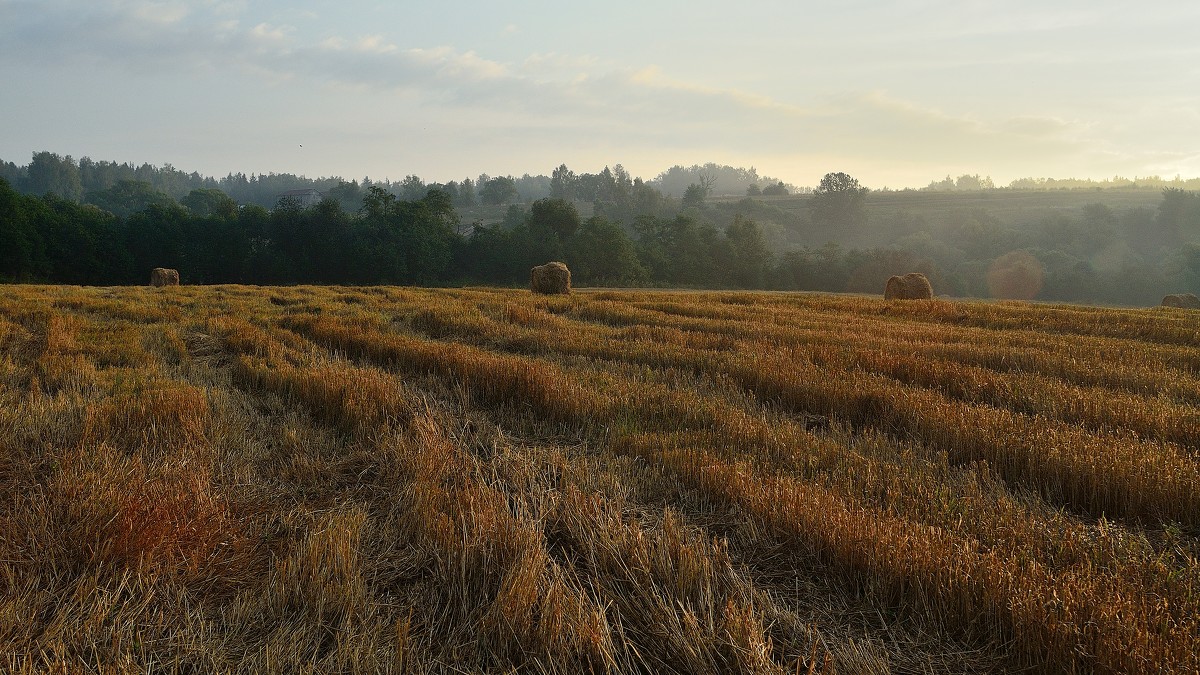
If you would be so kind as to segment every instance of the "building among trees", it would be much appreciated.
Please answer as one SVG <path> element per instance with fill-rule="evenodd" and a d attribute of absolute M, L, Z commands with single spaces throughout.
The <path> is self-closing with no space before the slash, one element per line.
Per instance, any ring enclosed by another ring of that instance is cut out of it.
<path fill-rule="evenodd" d="M 311 188 L 295 189 L 282 192 L 277 196 L 276 203 L 285 200 L 289 200 L 293 201 L 302 208 L 308 208 L 317 205 L 323 200 L 325 195 L 321 191 Z"/>

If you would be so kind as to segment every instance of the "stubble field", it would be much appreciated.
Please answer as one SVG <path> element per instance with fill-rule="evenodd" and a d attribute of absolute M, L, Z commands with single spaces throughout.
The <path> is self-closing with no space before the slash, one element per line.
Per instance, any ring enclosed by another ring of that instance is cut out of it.
<path fill-rule="evenodd" d="M 1132 310 L 760 293 L 578 292 L 569 297 L 538 297 L 516 290 L 294 287 L 79 288 L 30 286 L 0 292 L 0 670 L 7 672 L 728 672 L 767 673 L 1198 672 L 1200 662 L 1200 311 Z"/>

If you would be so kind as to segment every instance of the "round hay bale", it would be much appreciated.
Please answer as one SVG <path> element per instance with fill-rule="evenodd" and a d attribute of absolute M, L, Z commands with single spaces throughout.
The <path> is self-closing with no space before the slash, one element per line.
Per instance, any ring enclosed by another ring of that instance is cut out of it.
<path fill-rule="evenodd" d="M 933 293 L 931 284 L 923 274 L 914 272 L 901 276 L 893 276 L 889 278 L 885 287 L 885 299 L 889 300 L 898 299 L 933 299 Z"/>
<path fill-rule="evenodd" d="M 1161 306 L 1168 307 L 1190 309 L 1200 309 L 1200 297 L 1190 293 L 1183 294 L 1170 294 L 1165 296 L 1162 301 Z"/>
<path fill-rule="evenodd" d="M 150 285 L 155 287 L 172 286 L 178 286 L 180 282 L 178 270 L 166 268 L 154 268 L 152 271 Z"/>
<path fill-rule="evenodd" d="M 568 268 L 563 262 L 551 262 L 531 268 L 531 277 L 530 288 L 533 293 L 544 294 L 569 294 L 571 290 L 571 276 Z"/>
<path fill-rule="evenodd" d="M 904 283 L 902 277 L 893 275 L 887 280 L 885 288 L 885 300 L 903 299 L 904 295 Z"/>

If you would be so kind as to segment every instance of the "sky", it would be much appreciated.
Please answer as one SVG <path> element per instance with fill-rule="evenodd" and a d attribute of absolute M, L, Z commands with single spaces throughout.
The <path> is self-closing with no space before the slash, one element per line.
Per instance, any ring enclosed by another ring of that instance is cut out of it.
<path fill-rule="evenodd" d="M 609 0 L 601 4 L 537 1 L 422 3 L 361 0 L 0 0 L 0 159 L 26 165 L 34 151 L 177 168 L 220 177 L 234 171 L 399 180 L 411 174 L 433 183 L 487 175 L 549 174 L 562 163 L 581 174 L 621 163 L 632 175 L 650 179 L 670 167 L 711 162 L 751 168 L 798 186 L 813 186 L 826 172 L 846 171 L 871 188 L 921 187 L 948 175 L 981 174 L 1002 185 L 1021 177 L 1083 178 L 1200 175 L 1200 1 L 1161 0 L 1143 5 L 1113 0 L 983 0 L 868 2 Z"/>

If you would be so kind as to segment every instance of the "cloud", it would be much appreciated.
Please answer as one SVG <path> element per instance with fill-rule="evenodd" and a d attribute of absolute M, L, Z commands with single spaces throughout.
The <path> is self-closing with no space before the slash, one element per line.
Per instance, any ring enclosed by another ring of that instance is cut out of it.
<path fill-rule="evenodd" d="M 400 50 L 394 43 L 386 42 L 382 36 L 378 35 L 360 37 L 353 45 L 353 50 L 365 53 L 382 54 L 390 54 Z M 336 47 L 332 50 L 337 51 L 345 47 Z"/>
<path fill-rule="evenodd" d="M 507 68 L 500 63 L 482 58 L 473 51 L 459 52 L 447 47 L 435 49 L 407 49 L 407 55 L 416 65 L 430 69 L 439 78 L 449 78 L 456 81 L 481 81 L 502 79 L 511 77 Z"/>
<path fill-rule="evenodd" d="M 1053 136 L 1067 132 L 1071 127 L 1069 123 L 1061 119 L 1051 117 L 1019 116 L 1002 121 L 998 128 L 1002 131 L 1024 136 L 1037 137 Z"/>
<path fill-rule="evenodd" d="M 247 0 L 203 0 L 203 5 L 216 15 L 221 16 L 234 16 L 239 15 L 245 12 L 247 8 Z"/>
<path fill-rule="evenodd" d="M 606 62 L 592 55 L 572 55 L 553 52 L 536 52 L 526 57 L 520 65 L 520 72 L 525 76 L 535 79 L 565 79 L 570 80 L 578 78 L 603 69 L 611 69 L 615 66 L 610 62 Z"/>
<path fill-rule="evenodd" d="M 38 67 L 72 65 L 94 66 L 98 62 L 142 73 L 182 64 L 203 62 L 207 56 L 221 49 L 229 36 L 228 20 L 224 21 L 225 31 L 216 21 L 201 32 L 194 31 L 195 14 L 187 4 L 180 2 L 154 2 L 143 0 L 118 0 L 111 2 L 79 3 L 50 0 L 39 2 L 19 0 L 2 5 L 0 15 L 0 58 L 9 63 Z"/>
<path fill-rule="evenodd" d="M 1050 118 L 985 120 L 961 115 L 954 115 L 879 91 L 817 97 L 803 104 L 782 101 L 754 93 L 680 81 L 667 77 L 657 68 L 650 67 L 594 79 L 587 84 L 589 107 L 582 112 L 599 113 L 604 119 L 619 120 L 630 134 L 638 128 L 655 130 L 657 142 L 681 149 L 736 148 L 748 155 L 768 156 L 797 155 L 834 155 L 866 161 L 881 157 L 902 157 L 932 163 L 963 163 L 1036 158 L 1080 152 L 1082 145 L 1073 137 L 1081 131 L 1076 125 Z"/>
<path fill-rule="evenodd" d="M 1130 151 L 1137 139 L 1115 141 L 1092 121 L 1032 112 L 997 116 L 950 111 L 922 102 L 916 94 L 898 94 L 881 89 L 835 93 L 817 88 L 781 97 L 677 76 L 649 63 L 633 67 L 595 56 L 537 52 L 510 64 L 450 46 L 415 48 L 383 34 L 306 36 L 292 26 L 247 19 L 247 3 L 212 0 L 193 2 L 134 0 L 82 3 L 59 0 L 0 0 L 0 59 L 19 68 L 102 66 L 173 79 L 197 69 L 262 78 L 271 83 L 304 82 L 317 98 L 325 86 L 350 91 L 382 109 L 379 118 L 403 114 L 430 126 L 454 124 L 460 131 L 430 132 L 481 144 L 496 155 L 532 152 L 560 158 L 581 148 L 612 152 L 616 160 L 634 154 L 756 163 L 761 167 L 837 160 L 852 166 L 906 166 L 928 178 L 957 170 L 998 174 L 1002 167 L 1043 166 L 1047 175 L 1071 166 L 1104 168 L 1140 161 L 1142 166 L 1196 166 L 1196 153 L 1185 149 L 1174 154 Z M 1047 26 L 1074 25 L 1084 20 L 1078 12 L 1046 18 Z M 785 179 L 795 173 L 773 169 Z M 331 129 L 343 121 L 328 120 Z"/>
<path fill-rule="evenodd" d="M 861 155 L 894 154 L 935 158 L 948 162 L 1005 160 L 1018 157 L 1035 158 L 1078 151 L 1080 146 L 1072 138 L 1073 127 L 1060 121 L 1029 117 L 1013 119 L 989 120 L 968 116 L 954 115 L 876 91 L 844 97 L 816 121 L 815 128 L 822 130 L 830 148 Z"/>
<path fill-rule="evenodd" d="M 259 23 L 250 30 L 249 34 L 250 42 L 257 43 L 260 47 L 273 46 L 283 46 L 287 44 L 288 38 L 288 34 L 292 29 L 287 26 L 271 26 L 265 23 Z"/>
<path fill-rule="evenodd" d="M 127 0 L 115 3 L 118 9 L 127 12 L 138 20 L 152 24 L 165 25 L 171 25 L 180 23 L 191 13 L 186 3 L 177 1 Z"/>

